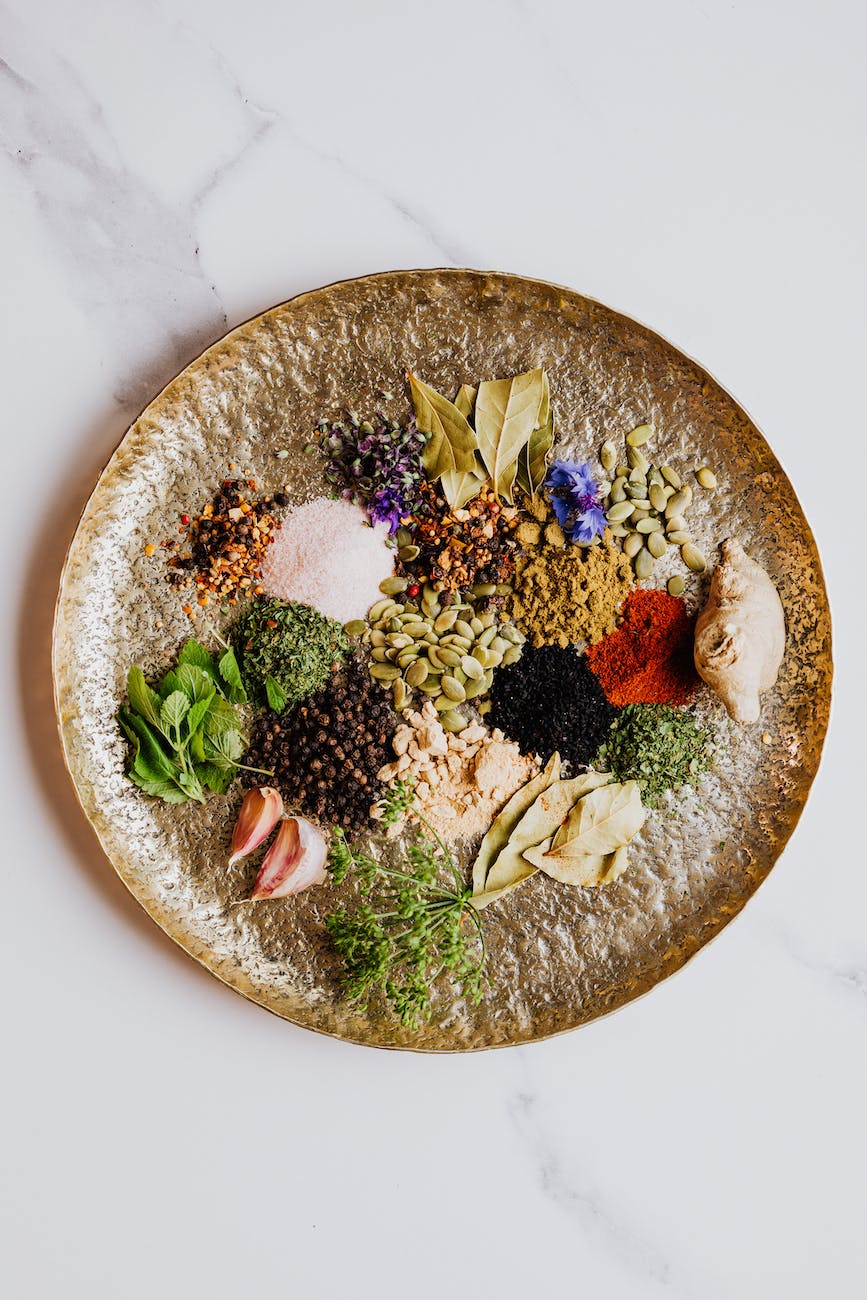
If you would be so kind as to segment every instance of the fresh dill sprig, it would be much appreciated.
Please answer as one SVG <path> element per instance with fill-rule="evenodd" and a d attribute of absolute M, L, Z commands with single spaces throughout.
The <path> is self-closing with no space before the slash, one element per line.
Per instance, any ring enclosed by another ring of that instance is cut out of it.
<path fill-rule="evenodd" d="M 397 781 L 381 804 L 380 821 L 387 827 L 409 816 L 422 827 L 408 845 L 404 867 L 391 867 L 351 847 L 342 828 L 335 830 L 327 864 L 334 883 L 340 883 L 353 871 L 366 900 L 353 910 L 344 909 L 327 917 L 325 924 L 344 965 L 343 984 L 349 997 L 365 1004 L 372 991 L 380 989 L 403 1025 L 414 1030 L 431 1015 L 430 989 L 441 975 L 448 974 L 470 1001 L 479 1002 L 484 981 L 485 943 L 479 912 L 471 904 L 472 889 L 466 887 L 455 861 L 435 831 L 415 807 L 415 794 L 410 781 Z"/>

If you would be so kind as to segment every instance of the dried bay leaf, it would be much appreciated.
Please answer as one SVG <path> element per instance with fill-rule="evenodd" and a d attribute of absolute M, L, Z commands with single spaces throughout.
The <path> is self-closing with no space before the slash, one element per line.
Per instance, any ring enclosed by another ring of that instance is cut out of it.
<path fill-rule="evenodd" d="M 487 474 L 478 452 L 476 452 L 474 468 L 468 471 L 450 470 L 444 472 L 440 480 L 442 491 L 451 509 L 460 509 L 476 496 L 487 481 Z M 455 407 L 468 421 L 471 417 L 477 391 L 475 387 L 464 384 L 459 390 L 455 399 Z"/>
<path fill-rule="evenodd" d="M 510 502 L 520 454 L 538 425 L 544 397 L 545 375 L 541 368 L 508 379 L 487 381 L 480 384 L 476 398 L 475 423 L 479 450 L 496 492 Z"/>
<path fill-rule="evenodd" d="M 508 842 L 491 866 L 485 882 L 485 890 L 495 890 L 528 878 L 533 874 L 524 858 L 524 851 L 552 837 L 577 800 L 583 795 L 610 779 L 609 774 L 589 773 L 566 781 L 553 781 L 535 799 L 512 830 Z"/>
<path fill-rule="evenodd" d="M 554 781 L 558 780 L 561 762 L 559 753 L 555 752 L 543 770 L 512 795 L 498 815 L 482 840 L 473 868 L 474 905 L 477 905 L 477 897 L 485 891 L 487 876 L 491 866 L 508 841 L 519 820 L 539 795 Z"/>
<path fill-rule="evenodd" d="M 518 485 L 531 496 L 535 496 L 544 481 L 547 471 L 547 458 L 554 441 L 553 417 L 550 413 L 546 423 L 533 431 L 528 442 L 519 456 L 516 476 Z"/>
<path fill-rule="evenodd" d="M 476 461 L 477 439 L 465 416 L 457 406 L 410 373 L 409 378 L 417 426 L 428 438 L 422 453 L 422 462 L 429 477 L 434 481 L 451 470 L 463 473 L 474 471 Z"/>
<path fill-rule="evenodd" d="M 646 814 L 641 802 L 638 784 L 634 780 L 621 784 L 608 784 L 589 793 L 574 806 L 554 838 L 550 855 L 562 858 L 577 858 L 588 855 L 602 855 L 612 853 L 629 842 L 642 827 Z"/>
<path fill-rule="evenodd" d="M 621 875 L 628 865 L 628 847 L 622 846 L 612 853 L 601 855 L 586 854 L 573 858 L 560 858 L 551 853 L 551 839 L 541 845 L 528 849 L 524 855 L 529 864 L 562 883 L 580 887 L 599 887 L 611 883 Z"/>
<path fill-rule="evenodd" d="M 455 398 L 455 406 L 468 421 L 472 415 L 477 393 L 477 388 L 471 385 L 462 384 Z"/>

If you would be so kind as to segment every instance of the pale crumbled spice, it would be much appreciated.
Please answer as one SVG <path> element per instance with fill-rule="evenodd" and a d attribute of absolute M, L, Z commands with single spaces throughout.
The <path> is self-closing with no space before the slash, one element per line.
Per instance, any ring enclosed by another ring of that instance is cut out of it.
<path fill-rule="evenodd" d="M 539 770 L 537 760 L 523 756 L 515 743 L 506 740 L 500 730 L 491 731 L 476 721 L 457 734 L 445 731 L 431 702 L 427 702 L 420 712 L 407 712 L 393 739 L 396 761 L 383 767 L 378 774 L 379 781 L 391 782 L 400 777 L 413 779 L 417 798 L 416 807 L 443 839 L 451 841 L 475 839 L 485 833 L 507 800 Z M 388 832 L 395 835 L 400 829 L 399 824 Z"/>
<path fill-rule="evenodd" d="M 631 562 L 607 535 L 600 544 L 591 546 L 544 544 L 518 560 L 514 580 L 514 592 L 507 602 L 507 612 L 535 646 L 557 645 L 563 648 L 572 643 L 586 642 L 592 645 L 613 629 L 618 611 L 633 583 Z"/>

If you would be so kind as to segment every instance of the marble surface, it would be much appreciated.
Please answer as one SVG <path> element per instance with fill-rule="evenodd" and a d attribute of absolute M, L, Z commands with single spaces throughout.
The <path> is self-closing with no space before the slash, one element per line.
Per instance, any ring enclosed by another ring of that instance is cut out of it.
<path fill-rule="evenodd" d="M 5 638 L 3 1019 L 4 1210 L 0 1238 L 10 1295 L 142 1298 L 298 1291 L 309 1297 L 557 1293 L 621 1297 L 863 1296 L 867 1263 L 863 1231 L 867 984 L 867 882 L 856 819 L 863 785 L 863 544 L 857 485 L 863 421 L 857 397 L 864 350 L 863 9 L 852 0 L 579 4 L 539 0 L 439 5 L 122 0 L 0 2 L 0 143 L 3 397 Z M 552 1043 L 469 1058 L 424 1058 L 352 1048 L 287 1026 L 231 994 L 170 945 L 122 890 L 79 813 L 60 761 L 51 712 L 48 641 L 59 564 L 87 490 L 127 424 L 156 389 L 225 328 L 294 293 L 348 275 L 415 264 L 495 267 L 564 282 L 646 321 L 708 366 L 751 412 L 787 468 L 820 540 L 835 618 L 836 698 L 826 758 L 794 841 L 747 911 L 682 973 L 620 1014 Z M 856 488 L 841 510 L 841 482 Z"/>

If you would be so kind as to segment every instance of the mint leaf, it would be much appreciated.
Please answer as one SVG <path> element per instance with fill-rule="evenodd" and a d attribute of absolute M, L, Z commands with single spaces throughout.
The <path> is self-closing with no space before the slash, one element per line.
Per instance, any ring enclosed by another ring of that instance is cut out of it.
<path fill-rule="evenodd" d="M 159 798 L 166 802 L 176 804 L 187 802 L 189 797 L 185 791 L 172 781 L 153 779 L 140 776 L 135 770 L 131 770 L 128 775 L 131 781 L 150 796 Z"/>
<path fill-rule="evenodd" d="M 219 660 L 219 673 L 228 688 L 226 693 L 231 703 L 236 704 L 245 703 L 247 699 L 247 693 L 244 687 L 234 649 L 229 648 Z"/>
<path fill-rule="evenodd" d="M 266 677 L 265 688 L 268 705 L 275 712 L 282 713 L 286 707 L 288 700 L 286 694 L 272 676 Z"/>
<path fill-rule="evenodd" d="M 207 673 L 213 680 L 217 681 L 217 674 L 211 654 L 195 639 L 191 638 L 185 643 L 178 656 L 177 662 L 178 666 L 186 664 L 196 667 Z"/>
<path fill-rule="evenodd" d="M 234 767 L 221 767 L 214 763 L 203 762 L 196 765 L 196 773 L 202 783 L 213 792 L 219 794 L 225 793 L 236 778 L 236 771 Z"/>
<path fill-rule="evenodd" d="M 160 723 L 164 732 L 177 731 L 190 709 L 190 701 L 182 691 L 174 691 L 163 702 L 160 713 Z"/>
<path fill-rule="evenodd" d="M 191 705 L 186 716 L 187 731 L 190 738 L 195 737 L 200 730 L 216 697 L 216 689 L 214 689 L 209 696 L 202 699 Z"/>
<path fill-rule="evenodd" d="M 140 715 L 149 723 L 158 729 L 160 728 L 160 710 L 161 704 L 160 697 L 148 685 L 140 668 L 134 665 L 129 671 L 127 678 L 127 686 L 130 704 L 131 708 Z"/>

